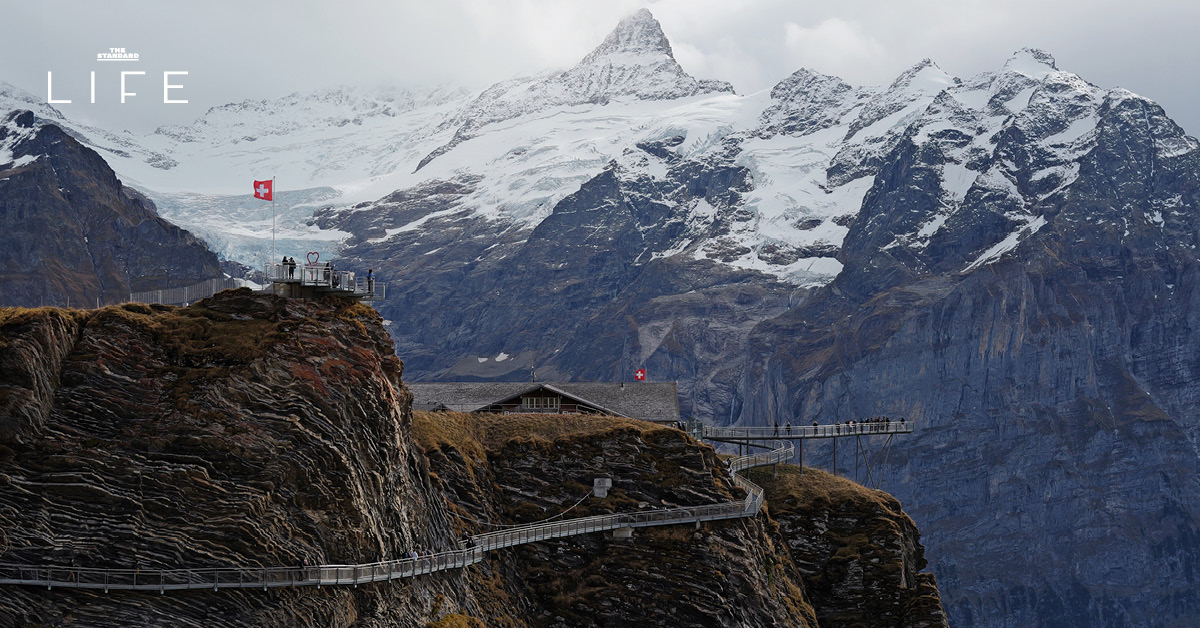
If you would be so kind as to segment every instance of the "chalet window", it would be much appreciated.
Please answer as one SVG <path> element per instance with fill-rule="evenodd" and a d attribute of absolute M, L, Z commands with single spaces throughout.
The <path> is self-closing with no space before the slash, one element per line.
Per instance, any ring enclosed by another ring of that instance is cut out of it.
<path fill-rule="evenodd" d="M 522 408 L 527 409 L 559 409 L 560 397 L 522 397 Z"/>

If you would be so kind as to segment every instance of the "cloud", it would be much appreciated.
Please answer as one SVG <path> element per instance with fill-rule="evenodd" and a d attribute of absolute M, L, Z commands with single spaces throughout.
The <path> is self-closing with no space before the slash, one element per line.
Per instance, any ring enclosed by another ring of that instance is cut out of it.
<path fill-rule="evenodd" d="M 794 64 L 837 76 L 857 74 L 859 69 L 865 66 L 879 65 L 887 56 L 884 46 L 866 32 L 856 23 L 835 17 L 826 19 L 813 27 L 805 27 L 790 21 L 784 24 L 784 45 Z"/>
<path fill-rule="evenodd" d="M 1200 22 L 1200 3 L 1180 0 L 1144 0 L 1134 8 L 1125 0 L 1005 0 L 960 0 L 952 5 L 938 0 L 860 0 L 840 3 L 767 0 L 346 0 L 336 3 L 280 1 L 211 0 L 202 4 L 148 0 L 106 0 L 102 3 L 75 2 L 68 13 L 56 2 L 10 2 L 3 13 L 8 30 L 0 41 L 0 79 L 44 97 L 46 70 L 54 70 L 55 87 L 86 94 L 88 71 L 111 72 L 93 62 L 97 51 L 123 45 L 144 54 L 146 71 L 189 70 L 186 93 L 193 103 L 166 108 L 150 99 L 125 105 L 113 104 L 114 77 L 98 75 L 99 104 L 64 107 L 65 114 L 107 126 L 145 131 L 163 123 L 188 123 L 211 106 L 348 84 L 392 83 L 410 87 L 446 82 L 478 89 L 508 78 L 570 67 L 601 41 L 623 16 L 645 6 L 660 20 L 682 66 L 697 77 L 730 81 L 743 94 L 769 88 L 802 66 L 835 75 L 855 85 L 886 85 L 900 72 L 926 56 L 961 78 L 1000 67 L 1011 52 L 1025 46 L 1043 47 L 1057 57 L 1060 67 L 1103 87 L 1122 86 L 1161 102 L 1187 130 L 1200 133 L 1200 82 L 1185 78 L 1200 65 L 1200 46 L 1195 45 L 1194 25 Z M 142 85 L 148 95 L 157 91 L 149 78 Z"/>

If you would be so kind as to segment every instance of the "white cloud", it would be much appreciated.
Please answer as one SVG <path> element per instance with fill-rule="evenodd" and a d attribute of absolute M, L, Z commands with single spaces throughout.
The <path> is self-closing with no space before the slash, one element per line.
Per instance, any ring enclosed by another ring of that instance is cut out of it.
<path fill-rule="evenodd" d="M 55 70 L 55 88 L 85 90 L 96 50 L 125 45 L 145 55 L 144 70 L 189 70 L 186 92 L 192 103 L 167 109 L 147 98 L 141 103 L 114 105 L 106 92 L 103 103 L 63 108 L 67 115 L 113 126 L 145 130 L 161 123 L 187 123 L 211 106 L 345 84 L 393 83 L 413 86 L 445 81 L 478 89 L 513 76 L 569 67 L 600 42 L 622 16 L 644 6 L 660 20 L 682 66 L 698 77 L 730 81 L 741 94 L 768 88 L 802 66 L 839 76 L 855 85 L 881 85 L 925 56 L 962 78 L 999 67 L 1011 52 L 1024 46 L 1043 47 L 1056 56 L 1061 67 L 1103 87 L 1121 86 L 1159 101 L 1189 130 L 1200 133 L 1200 82 L 1180 79 L 1200 65 L 1200 51 L 1192 31 L 1200 19 L 1200 3 L 1180 0 L 1145 0 L 1133 11 L 1126 0 L 1005 0 L 960 0 L 952 5 L 936 0 L 863 0 L 839 3 L 781 0 L 358 0 L 324 3 L 283 0 L 210 0 L 202 5 L 152 0 L 107 0 L 102 3 L 73 3 L 69 13 L 53 2 L 22 2 L 5 5 L 5 24 L 21 24 L 0 38 L 1 78 L 37 95 L 44 94 L 46 70 Z M 98 76 L 99 88 L 113 92 L 112 77 Z"/>
<path fill-rule="evenodd" d="M 805 27 L 789 21 L 784 26 L 784 44 L 796 68 L 805 67 L 829 74 L 840 76 L 858 73 L 859 69 L 865 66 L 879 65 L 887 56 L 883 45 L 864 31 L 859 24 L 835 17 L 826 19 L 813 27 Z"/>

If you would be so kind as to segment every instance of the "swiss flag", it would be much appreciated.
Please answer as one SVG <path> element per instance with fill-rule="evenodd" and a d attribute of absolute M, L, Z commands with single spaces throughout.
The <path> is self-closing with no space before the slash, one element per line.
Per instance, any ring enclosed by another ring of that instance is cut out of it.
<path fill-rule="evenodd" d="M 646 377 L 646 371 L 643 367 L 643 369 L 639 369 L 635 370 L 634 376 L 635 380 L 640 381 L 645 381 Z"/>
<path fill-rule="evenodd" d="M 263 200 L 273 200 L 273 180 L 260 181 L 256 180 L 254 182 L 254 197 Z"/>

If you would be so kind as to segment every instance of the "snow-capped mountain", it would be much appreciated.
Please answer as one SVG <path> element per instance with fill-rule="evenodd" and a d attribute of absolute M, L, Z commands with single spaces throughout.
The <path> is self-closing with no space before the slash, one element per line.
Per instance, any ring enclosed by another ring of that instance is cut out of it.
<path fill-rule="evenodd" d="M 646 366 L 655 378 L 679 381 L 683 413 L 712 422 L 758 425 L 907 415 L 920 431 L 871 460 L 922 525 L 955 625 L 1180 625 L 1200 611 L 1200 580 L 1184 566 L 1200 558 L 1199 416 L 1191 402 L 1200 392 L 1197 370 L 1199 292 L 1200 146 L 1151 101 L 1124 90 L 1101 88 L 1058 68 L 1048 53 L 1022 49 L 996 70 L 963 80 L 924 60 L 883 88 L 862 88 L 804 69 L 758 95 L 698 94 L 667 100 L 622 100 L 542 109 L 475 127 L 417 171 L 390 179 L 398 190 L 371 203 L 318 211 L 317 224 L 352 233 L 343 252 L 351 265 L 375 268 L 393 296 L 379 306 L 413 377 L 424 379 L 524 379 L 534 367 L 540 377 L 613 380 Z M 836 463 L 821 449 L 805 457 L 827 468 Z"/>
<path fill-rule="evenodd" d="M 599 46 L 568 70 L 543 76 L 519 78 L 493 85 L 457 114 L 449 123 L 457 128 L 453 140 L 430 154 L 418 164 L 418 170 L 437 157 L 471 137 L 485 125 L 546 111 L 586 105 L 605 105 L 615 101 L 649 100 L 654 101 L 674 100 L 700 94 L 733 92 L 732 86 L 724 81 L 697 80 L 685 72 L 675 59 L 669 42 L 658 23 L 647 9 L 641 9 L 621 21 Z"/>
<path fill-rule="evenodd" d="M 119 174 L 154 198 L 164 215 L 204 237 L 225 255 L 256 264 L 270 237 L 271 209 L 243 192 L 251 178 L 279 175 L 283 254 L 334 250 L 389 284 L 389 299 L 378 304 L 412 379 L 525 379 L 533 367 L 542 378 L 617 380 L 644 366 L 655 380 L 678 380 L 683 414 L 716 423 L 826 422 L 881 415 L 908 416 L 921 426 L 881 463 L 889 484 L 927 531 L 930 554 L 956 625 L 1185 625 L 1200 612 L 1200 579 L 1189 566 L 1200 560 L 1200 416 L 1197 412 L 1200 292 L 1200 146 L 1150 100 L 1061 71 L 1045 51 L 1020 50 L 996 70 L 960 79 L 924 59 L 883 87 L 861 87 L 803 68 L 764 92 L 745 95 L 685 73 L 653 16 L 639 11 L 573 68 L 499 83 L 475 95 L 447 89 L 419 93 L 337 90 L 218 107 L 193 124 L 138 138 L 82 127 L 13 90 L 0 91 L 0 105 L 19 103 L 97 148 Z M 819 450 L 805 460 L 834 464 Z"/>

